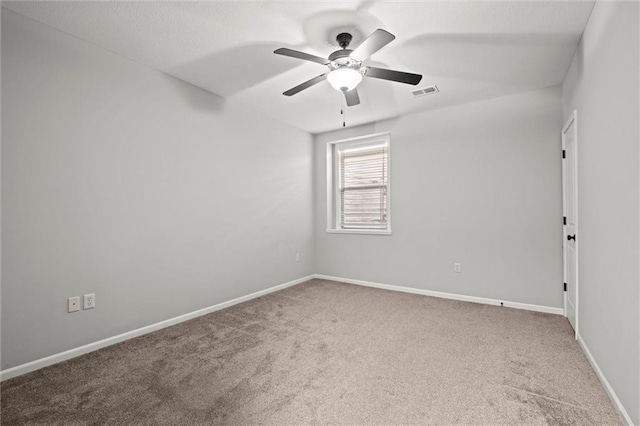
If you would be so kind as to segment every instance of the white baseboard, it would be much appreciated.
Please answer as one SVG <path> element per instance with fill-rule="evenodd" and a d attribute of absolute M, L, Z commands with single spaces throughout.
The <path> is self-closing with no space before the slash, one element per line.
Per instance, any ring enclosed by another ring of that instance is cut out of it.
<path fill-rule="evenodd" d="M 630 417 L 608 381 L 579 333 L 576 338 L 579 344 L 597 375 L 602 384 L 614 405 L 618 409 L 619 413 L 626 423 L 631 426 L 633 423 Z"/>
<path fill-rule="evenodd" d="M 513 308 L 560 315 L 564 315 L 564 309 L 560 308 L 537 305 L 516 302 L 504 301 L 493 299 L 470 296 L 413 288 L 384 284 L 352 279 L 329 276 L 315 273 L 314 278 L 336 281 L 351 284 L 402 292 L 429 296 L 462 301 Z"/>
<path fill-rule="evenodd" d="M 292 286 L 311 280 L 315 277 L 312 275 L 301 278 L 244 296 L 166 320 L 111 337 L 30 362 L 0 371 L 0 381 L 19 376 L 90 352 L 164 328 L 201 316 L 256 298 Z"/>

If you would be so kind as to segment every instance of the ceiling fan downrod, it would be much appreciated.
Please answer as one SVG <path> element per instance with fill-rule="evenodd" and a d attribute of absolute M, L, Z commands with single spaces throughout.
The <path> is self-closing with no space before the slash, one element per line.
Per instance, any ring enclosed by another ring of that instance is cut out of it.
<path fill-rule="evenodd" d="M 336 40 L 338 44 L 342 49 L 346 49 L 349 45 L 353 38 L 351 34 L 344 32 L 346 33 L 341 33 L 336 36 Z"/>

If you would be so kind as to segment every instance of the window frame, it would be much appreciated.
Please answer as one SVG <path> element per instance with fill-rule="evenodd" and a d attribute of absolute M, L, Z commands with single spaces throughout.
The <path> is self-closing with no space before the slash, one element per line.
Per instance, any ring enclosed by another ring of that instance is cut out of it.
<path fill-rule="evenodd" d="M 391 226 L 391 144 L 390 133 L 386 132 L 327 142 L 326 148 L 327 210 L 327 221 L 326 232 L 340 234 L 392 235 Z M 387 209 L 386 213 L 387 219 L 386 228 L 342 228 L 340 223 L 341 217 L 339 178 L 339 160 L 338 151 L 342 149 L 360 147 L 372 146 L 382 144 L 387 144 L 387 168 L 386 201 Z"/>

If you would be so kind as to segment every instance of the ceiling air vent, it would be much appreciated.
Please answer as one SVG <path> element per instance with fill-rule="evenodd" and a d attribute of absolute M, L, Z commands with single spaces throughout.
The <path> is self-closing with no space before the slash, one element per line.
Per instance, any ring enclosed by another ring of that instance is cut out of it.
<path fill-rule="evenodd" d="M 411 92 L 414 96 L 414 97 L 418 97 L 426 95 L 433 94 L 439 92 L 439 90 L 436 85 L 432 85 L 432 86 L 425 87 Z"/>

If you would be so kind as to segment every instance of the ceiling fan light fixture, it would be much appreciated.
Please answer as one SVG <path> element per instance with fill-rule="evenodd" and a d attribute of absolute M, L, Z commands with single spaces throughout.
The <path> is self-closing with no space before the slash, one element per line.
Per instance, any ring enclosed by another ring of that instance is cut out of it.
<path fill-rule="evenodd" d="M 318 63 L 328 67 L 329 71 L 319 75 L 296 86 L 284 92 L 284 96 L 292 96 L 327 79 L 332 87 L 338 91 L 343 92 L 346 102 L 346 106 L 354 106 L 360 103 L 358 92 L 356 88 L 365 77 L 416 85 L 421 81 L 422 75 L 369 66 L 363 66 L 361 63 L 395 39 L 394 35 L 380 28 L 376 30 L 353 50 L 348 48 L 352 38 L 351 34 L 343 31 L 335 38 L 341 48 L 333 52 L 326 58 L 286 48 L 280 48 L 273 51 L 276 54 Z"/>
<path fill-rule="evenodd" d="M 363 78 L 362 74 L 357 70 L 353 68 L 343 67 L 332 70 L 327 76 L 327 78 L 332 87 L 337 90 L 343 92 L 352 90 L 357 87 Z"/>

